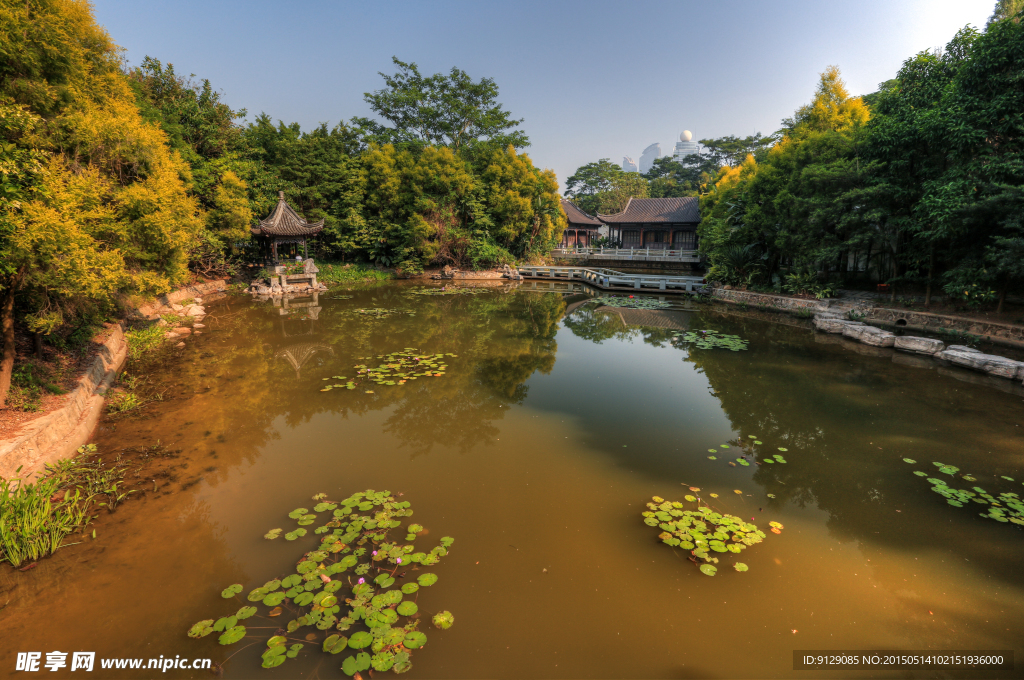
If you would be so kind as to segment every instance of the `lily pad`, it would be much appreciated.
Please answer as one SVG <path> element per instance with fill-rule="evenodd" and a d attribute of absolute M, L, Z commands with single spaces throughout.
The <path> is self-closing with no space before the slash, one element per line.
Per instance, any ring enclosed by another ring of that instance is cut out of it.
<path fill-rule="evenodd" d="M 432 620 L 435 626 L 442 629 L 449 629 L 454 623 L 454 617 L 452 613 L 446 610 L 434 615 Z"/>
<path fill-rule="evenodd" d="M 237 625 L 225 631 L 219 638 L 218 641 L 221 645 L 228 645 L 237 642 L 246 636 L 246 627 L 241 625 Z"/>
<path fill-rule="evenodd" d="M 280 536 L 280 535 L 283 530 L 280 528 L 276 528 L 267 532 L 264 536 L 265 539 L 275 539 Z"/>
<path fill-rule="evenodd" d="M 250 617 L 257 612 L 257 608 L 253 606 L 243 606 L 236 612 L 235 617 L 238 620 L 242 620 Z"/>
<path fill-rule="evenodd" d="M 240 584 L 233 584 L 225 588 L 221 593 L 222 598 L 230 598 L 238 594 L 243 590 L 243 586 Z"/>
<path fill-rule="evenodd" d="M 215 632 L 213 628 L 214 622 L 213 618 L 212 619 L 204 620 L 197 623 L 192 626 L 187 633 L 190 638 L 199 638 L 204 637 L 210 633 Z"/>
<path fill-rule="evenodd" d="M 403 644 L 406 648 L 411 649 L 419 648 L 426 644 L 427 640 L 427 636 L 423 633 L 418 631 L 410 631 L 405 637 Z"/>
<path fill-rule="evenodd" d="M 276 606 L 282 602 L 285 598 L 285 593 L 280 591 L 279 591 L 268 594 L 262 601 L 264 604 L 271 607 Z"/>
<path fill-rule="evenodd" d="M 903 458 L 903 461 L 910 464 L 916 464 L 917 461 L 913 459 L 907 458 Z"/>
<path fill-rule="evenodd" d="M 349 646 L 354 649 L 362 649 L 369 646 L 372 643 L 373 639 L 370 633 L 364 631 L 360 631 L 355 633 L 349 638 L 348 643 Z"/>
<path fill-rule="evenodd" d="M 717 567 L 710 564 L 702 564 L 699 568 L 702 573 L 709 576 L 714 576 L 717 571 Z"/>
<path fill-rule="evenodd" d="M 420 586 L 416 583 L 409 582 L 402 585 L 401 592 L 408 595 L 414 593 L 418 590 Z"/>
<path fill-rule="evenodd" d="M 427 587 L 432 585 L 437 582 L 438 578 L 435 574 L 431 573 L 424 573 L 417 577 L 418 584 L 422 587 Z"/>
<path fill-rule="evenodd" d="M 397 613 L 402 616 L 410 616 L 414 614 L 418 611 L 418 606 L 413 601 L 403 601 L 396 609 Z"/>
<path fill-rule="evenodd" d="M 326 638 L 323 643 L 323 651 L 333 654 L 337 654 L 348 648 L 348 639 L 344 636 L 335 634 Z"/>
<path fill-rule="evenodd" d="M 748 571 L 748 567 L 746 564 L 737 562 L 733 565 L 735 570 L 739 572 L 744 572 Z"/>
<path fill-rule="evenodd" d="M 783 447 L 779 447 L 776 449 L 783 452 L 787 452 L 788 450 L 787 448 Z"/>

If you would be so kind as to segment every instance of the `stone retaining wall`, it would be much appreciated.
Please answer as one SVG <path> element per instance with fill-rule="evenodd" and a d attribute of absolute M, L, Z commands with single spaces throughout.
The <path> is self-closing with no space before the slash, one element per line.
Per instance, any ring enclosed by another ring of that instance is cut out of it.
<path fill-rule="evenodd" d="M 738 304 L 745 304 L 758 307 L 766 307 L 782 311 L 794 312 L 800 310 L 806 310 L 812 312 L 820 312 L 827 311 L 831 302 L 827 300 L 803 299 L 771 294 L 716 287 L 711 290 L 713 298 L 726 302 Z"/>
<path fill-rule="evenodd" d="M 67 397 L 62 407 L 27 423 L 15 437 L 0 441 L 0 477 L 27 477 L 35 472 L 43 472 L 45 465 L 74 455 L 78 448 L 90 440 L 101 416 L 105 396 L 125 362 L 127 355 L 127 345 L 122 324 L 116 324 L 103 342 L 91 366 L 79 380 L 77 385 Z M 136 318 L 154 318 L 155 310 L 164 308 L 183 300 L 226 289 L 226 282 L 219 280 L 187 286 L 162 296 L 132 311 L 129 316 Z"/>
<path fill-rule="evenodd" d="M 924 312 L 873 307 L 865 308 L 864 320 L 917 331 L 943 333 L 959 332 L 976 336 L 992 343 L 1024 348 L 1024 327 L 1006 324 L 994 323 Z"/>
<path fill-rule="evenodd" d="M 89 370 L 80 378 L 77 386 L 68 396 L 64 406 L 26 424 L 18 435 L 11 439 L 0 441 L 0 476 L 10 478 L 15 476 L 26 477 L 32 473 L 43 471 L 44 465 L 73 455 L 91 436 L 102 412 L 104 397 L 126 359 L 127 347 L 122 326 L 118 323 L 103 343 Z"/>

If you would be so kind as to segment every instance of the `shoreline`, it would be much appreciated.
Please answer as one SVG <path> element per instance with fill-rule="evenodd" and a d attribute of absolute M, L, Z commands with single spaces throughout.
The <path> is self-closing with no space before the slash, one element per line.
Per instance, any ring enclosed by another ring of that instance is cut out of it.
<path fill-rule="evenodd" d="M 127 360 L 128 348 L 125 335 L 127 322 L 132 319 L 159 320 L 159 309 L 171 307 L 179 301 L 215 292 L 224 292 L 228 287 L 224 280 L 216 280 L 186 286 L 158 297 L 129 312 L 124 319 L 112 325 L 111 331 L 100 345 L 95 358 L 79 377 L 76 386 L 66 397 L 63 405 L 24 423 L 14 435 L 0 441 L 0 477 L 12 478 L 19 474 L 23 479 L 34 473 L 42 472 L 46 465 L 75 455 L 79 447 L 89 442 L 95 431 L 102 413 L 106 396 Z"/>

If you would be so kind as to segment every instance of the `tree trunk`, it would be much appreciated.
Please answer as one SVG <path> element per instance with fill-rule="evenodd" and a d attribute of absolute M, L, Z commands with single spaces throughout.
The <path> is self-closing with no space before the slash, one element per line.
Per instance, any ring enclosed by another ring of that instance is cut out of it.
<path fill-rule="evenodd" d="M 930 307 L 932 290 L 932 284 L 934 269 L 935 258 L 934 245 L 932 245 L 930 252 L 925 298 L 924 305 L 926 309 Z"/>
<path fill-rule="evenodd" d="M 10 387 L 16 350 L 14 326 L 14 303 L 16 291 L 20 286 L 24 273 L 23 267 L 9 280 L 0 303 L 0 333 L 3 345 L 2 358 L 0 362 L 0 408 L 4 407 Z"/>
<path fill-rule="evenodd" d="M 1004 304 L 1007 291 L 1009 285 L 1010 277 L 1006 275 L 1003 280 L 1002 285 L 999 292 L 997 310 L 996 308 L 996 313 L 1002 313 L 1004 309 Z"/>

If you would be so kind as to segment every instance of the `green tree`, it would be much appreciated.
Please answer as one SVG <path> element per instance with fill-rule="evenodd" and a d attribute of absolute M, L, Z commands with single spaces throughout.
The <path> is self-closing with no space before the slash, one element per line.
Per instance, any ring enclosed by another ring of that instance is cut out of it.
<path fill-rule="evenodd" d="M 390 128 L 370 119 L 357 118 L 353 121 L 380 141 L 394 143 L 408 142 L 422 145 L 447 146 L 459 151 L 484 143 L 500 149 L 510 145 L 516 148 L 528 147 L 530 141 L 524 132 L 515 129 L 523 121 L 514 119 L 497 101 L 498 87 L 493 79 L 485 78 L 475 82 L 463 70 L 453 67 L 448 75 L 439 74 L 423 77 L 415 63 L 405 63 L 393 56 L 392 62 L 399 68 L 393 76 L 380 72 L 387 87 L 363 96 L 375 113 L 392 124 Z"/>
<path fill-rule="evenodd" d="M 624 174 L 621 168 L 605 158 L 580 167 L 571 176 L 566 179 L 566 196 L 585 212 L 592 215 L 598 213 L 601 207 L 600 195 L 612 189 L 614 179 Z"/>

